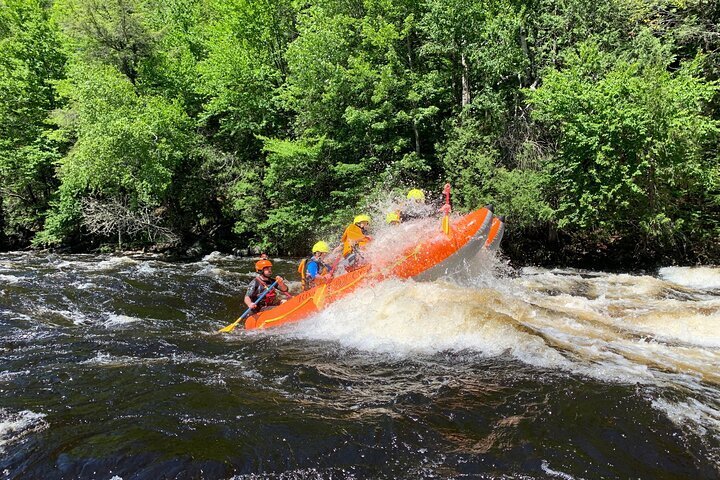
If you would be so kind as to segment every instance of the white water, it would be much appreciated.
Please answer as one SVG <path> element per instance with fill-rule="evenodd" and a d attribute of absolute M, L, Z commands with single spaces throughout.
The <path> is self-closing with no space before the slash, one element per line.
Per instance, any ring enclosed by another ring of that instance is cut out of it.
<path fill-rule="evenodd" d="M 688 279 L 695 279 L 692 270 L 683 271 L 684 285 L 675 276 L 672 281 L 657 277 L 572 271 L 524 270 L 519 277 L 471 275 L 429 283 L 393 280 L 368 287 L 331 305 L 313 318 L 284 329 L 281 334 L 303 339 L 329 341 L 350 349 L 407 358 L 450 351 L 468 353 L 482 357 L 506 356 L 536 367 L 591 377 L 604 382 L 643 385 L 693 393 L 702 400 L 682 401 L 658 397 L 652 405 L 677 424 L 690 429 L 700 436 L 711 435 L 720 439 L 720 396 L 716 393 L 720 380 L 720 297 L 706 295 L 706 286 L 720 284 L 720 269 L 701 269 L 698 277 L 705 282 L 690 288 Z"/>
<path fill-rule="evenodd" d="M 5 409 L 0 408 L 0 453 L 4 453 L 5 447 L 20 440 L 29 433 L 40 431 L 49 425 L 42 419 L 47 415 L 26 410 L 18 412 L 11 412 Z"/>
<path fill-rule="evenodd" d="M 516 273 L 492 257 L 480 255 L 467 264 L 465 274 L 427 283 L 394 280 L 367 287 L 327 308 L 323 313 L 293 326 L 273 331 L 245 334 L 327 342 L 332 352 L 353 350 L 372 361 L 379 355 L 413 360 L 453 352 L 469 357 L 510 359 L 549 372 L 591 378 L 601 382 L 640 386 L 654 410 L 696 438 L 720 439 L 720 343 L 720 268 L 662 268 L 657 275 L 612 274 L 573 270 L 526 268 Z M 148 326 L 173 325 L 172 337 L 205 335 L 228 323 L 218 321 L 225 311 L 212 311 L 226 298 L 230 309 L 234 297 L 253 274 L 224 263 L 232 260 L 219 254 L 195 263 L 181 265 L 116 256 L 99 262 L 90 258 L 70 261 L 48 258 L 51 272 L 54 268 L 83 273 L 71 276 L 73 291 L 56 301 L 54 288 L 38 289 L 37 297 L 15 297 L 12 288 L 25 288 L 30 278 L 20 269 L 0 275 L 0 291 L 11 310 L 0 310 L 0 320 L 20 322 L 9 331 L 14 355 L 20 357 L 40 336 L 54 336 L 54 328 L 70 327 L 73 334 L 112 335 L 110 340 L 78 361 L 84 365 L 103 370 L 139 365 L 207 365 L 207 375 L 188 377 L 185 381 L 223 386 L 238 377 L 261 378 L 251 358 L 239 360 L 214 354 L 168 354 L 171 348 L 146 353 L 117 351 L 110 347 L 116 335 L 138 332 L 137 338 L 147 334 Z M 159 311 L 144 316 L 134 297 L 121 289 L 115 295 L 127 298 L 125 308 L 111 302 L 110 279 L 119 283 L 126 278 L 141 279 L 153 287 L 143 301 L 172 299 L 167 308 L 181 309 L 183 323 L 165 319 Z M 0 409 L 0 446 L 22 439 L 28 432 L 44 428 L 43 416 L 19 407 L 12 412 Z M 191 290 L 219 284 L 216 295 L 205 303 L 195 302 Z M 25 376 L 27 371 L 17 366 L 0 371 L 0 383 Z M 244 351 L 243 336 L 227 336 L 228 352 Z M 178 271 L 186 273 L 194 287 L 182 289 L 175 284 Z M 545 471 L 549 475 L 564 479 L 561 466 L 552 463 Z M 405 240 L 396 240 L 396 249 L 405 248 Z M 376 235 L 392 236 L 392 230 L 386 229 Z M 708 460 L 720 466 L 718 455 Z M 54 303 L 43 301 L 48 294 Z"/>
<path fill-rule="evenodd" d="M 683 286 L 705 290 L 712 289 L 720 289 L 720 267 L 666 267 L 659 270 L 659 274 L 662 278 L 669 281 Z"/>

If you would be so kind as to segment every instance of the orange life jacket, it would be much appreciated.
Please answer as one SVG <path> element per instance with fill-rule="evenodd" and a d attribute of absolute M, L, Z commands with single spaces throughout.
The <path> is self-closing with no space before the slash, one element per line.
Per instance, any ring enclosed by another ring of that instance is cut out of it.
<path fill-rule="evenodd" d="M 359 226 L 352 224 L 345 229 L 341 239 L 343 243 L 343 256 L 346 257 L 353 252 L 356 247 L 363 248 L 370 240 Z"/>
<path fill-rule="evenodd" d="M 275 304 L 277 294 L 275 288 L 272 288 L 265 296 L 261 301 L 261 306 L 271 306 Z M 255 278 L 266 290 L 269 284 L 265 283 L 259 275 Z"/>
<path fill-rule="evenodd" d="M 307 277 L 307 269 L 310 263 L 314 262 L 318 264 L 318 275 L 325 275 L 328 271 L 328 266 L 313 256 L 304 259 L 299 263 L 298 268 L 298 273 L 300 274 L 303 290 L 307 290 L 314 287 L 315 279 L 311 279 Z"/>

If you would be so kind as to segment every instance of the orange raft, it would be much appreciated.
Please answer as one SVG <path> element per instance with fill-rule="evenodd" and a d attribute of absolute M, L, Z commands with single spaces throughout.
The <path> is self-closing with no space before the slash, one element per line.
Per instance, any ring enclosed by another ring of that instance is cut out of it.
<path fill-rule="evenodd" d="M 499 232 L 499 228 L 491 229 L 493 219 L 492 207 L 484 207 L 457 219 L 451 225 L 450 235 L 446 235 L 442 231 L 434 232 L 432 236 L 405 250 L 395 261 L 382 264 L 366 265 L 356 270 L 335 277 L 326 284 L 319 285 L 292 298 L 280 306 L 249 316 L 245 323 L 245 328 L 249 330 L 273 327 L 298 321 L 322 310 L 324 306 L 347 295 L 368 281 L 379 281 L 390 277 L 423 279 L 442 274 L 469 255 L 473 255 L 489 242 L 495 243 L 488 235 L 493 232 L 493 237 Z"/>

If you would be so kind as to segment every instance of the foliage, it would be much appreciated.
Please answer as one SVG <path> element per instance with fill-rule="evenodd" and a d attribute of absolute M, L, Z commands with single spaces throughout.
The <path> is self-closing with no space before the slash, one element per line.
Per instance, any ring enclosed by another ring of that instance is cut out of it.
<path fill-rule="evenodd" d="M 354 213 L 414 186 L 438 192 L 446 180 L 452 183 L 457 210 L 470 210 L 488 202 L 508 218 L 507 238 L 522 252 L 524 239 L 551 252 L 562 237 L 582 252 L 588 242 L 596 246 L 624 245 L 649 255 L 683 253 L 685 260 L 712 258 L 720 231 L 719 111 L 720 9 L 717 2 L 694 0 L 527 0 L 406 0 L 310 1 L 276 0 L 116 0 L 0 0 L 0 241 L 6 246 L 65 245 L 87 248 L 102 242 L 150 244 L 172 239 L 185 246 L 198 242 L 213 248 L 259 248 L 303 255 L 315 240 L 338 233 Z"/>
<path fill-rule="evenodd" d="M 49 111 L 56 107 L 57 100 L 53 90 L 53 82 L 64 75 L 65 58 L 61 52 L 57 31 L 41 2 L 14 0 L 0 3 L 0 49 L 3 53 L 0 57 L 0 193 L 1 201 L 0 216 L 4 216 L 3 224 L 4 232 L 14 243 L 21 244 L 28 241 L 42 226 L 43 216 L 51 196 L 58 185 L 53 172 L 53 164 L 60 156 L 63 146 L 51 138 L 52 128 L 46 122 Z"/>
<path fill-rule="evenodd" d="M 554 216 L 560 227 L 599 231 L 604 235 L 621 234 L 655 238 L 661 241 L 672 240 L 673 235 L 697 229 L 705 221 L 692 210 L 694 205 L 712 203 L 706 192 L 711 191 L 716 161 L 707 149 L 717 138 L 719 124 L 704 113 L 718 86 L 697 76 L 702 58 L 682 65 L 676 72 L 669 72 L 666 64 L 634 60 L 603 53 L 596 45 L 587 43 L 565 56 L 565 69 L 548 71 L 541 88 L 529 92 L 529 99 L 535 108 L 533 114 L 558 141 L 557 151 L 545 166 L 556 202 Z"/>
<path fill-rule="evenodd" d="M 177 105 L 157 96 L 137 95 L 131 82 L 111 66 L 83 64 L 72 68 L 67 80 L 60 82 L 58 89 L 68 102 L 68 108 L 57 117 L 62 126 L 64 135 L 75 138 L 74 146 L 60 163 L 59 176 L 61 180 L 59 201 L 48 220 L 48 226 L 38 241 L 45 243 L 56 243 L 79 227 L 81 210 L 77 203 L 84 197 L 109 200 L 127 197 L 131 209 L 150 206 L 159 207 L 167 204 L 174 174 L 187 155 L 191 154 L 195 140 L 190 119 Z"/>

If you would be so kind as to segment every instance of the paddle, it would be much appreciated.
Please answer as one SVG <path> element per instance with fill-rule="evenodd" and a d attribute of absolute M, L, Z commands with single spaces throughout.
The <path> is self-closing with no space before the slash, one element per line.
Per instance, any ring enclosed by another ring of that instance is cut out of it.
<path fill-rule="evenodd" d="M 337 258 L 334 262 L 329 273 L 330 273 L 331 280 L 334 276 L 336 270 L 340 262 L 343 258 L 342 254 L 340 253 Z"/>
<path fill-rule="evenodd" d="M 228 333 L 232 332 L 241 321 L 247 317 L 252 310 L 251 308 L 248 308 L 236 321 L 229 325 L 219 330 L 218 329 L 218 333 Z M 277 285 L 278 281 L 276 280 L 262 292 L 262 294 L 256 299 L 254 303 L 256 304 L 262 300 L 266 295 L 269 292 Z"/>
<path fill-rule="evenodd" d="M 442 220 L 442 230 L 446 235 L 450 236 L 450 220 L 449 215 L 451 212 L 450 197 L 450 193 L 451 187 L 449 183 L 446 183 L 443 192 L 445 196 L 445 205 L 440 210 L 444 212 L 444 216 Z"/>

